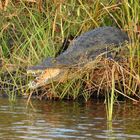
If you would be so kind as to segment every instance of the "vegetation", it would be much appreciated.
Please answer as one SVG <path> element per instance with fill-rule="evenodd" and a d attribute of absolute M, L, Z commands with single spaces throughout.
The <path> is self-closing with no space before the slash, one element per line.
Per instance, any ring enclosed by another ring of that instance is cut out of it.
<path fill-rule="evenodd" d="M 6 5 L 1 6 L 0 18 L 0 50 L 0 84 L 1 94 L 5 93 L 9 96 L 11 100 L 14 100 L 16 95 L 26 95 L 30 98 L 33 93 L 40 96 L 39 98 L 45 97 L 50 98 L 57 98 L 61 99 L 65 98 L 70 99 L 76 99 L 79 97 L 83 97 L 87 101 L 95 91 L 99 95 L 104 92 L 106 97 L 107 106 L 110 110 L 108 116 L 112 116 L 113 108 L 113 103 L 117 101 L 118 93 L 135 101 L 139 99 L 140 73 L 139 44 L 140 20 L 140 9 L 139 0 L 114 0 L 110 1 L 102 0 L 88 0 L 84 1 L 80 0 L 63 0 L 43 1 L 39 0 L 38 2 L 30 0 L 28 1 L 16 1 L 10 2 Z M 127 46 L 130 54 L 124 57 L 128 60 L 122 63 L 112 62 L 105 60 L 97 61 L 95 68 L 84 70 L 76 77 L 64 83 L 53 83 L 50 88 L 43 87 L 48 90 L 39 89 L 36 91 L 30 91 L 27 85 L 32 78 L 26 74 L 26 68 L 39 62 L 45 57 L 54 56 L 60 51 L 64 39 L 70 36 L 77 36 L 84 32 L 100 26 L 116 26 L 127 32 L 132 41 Z"/>

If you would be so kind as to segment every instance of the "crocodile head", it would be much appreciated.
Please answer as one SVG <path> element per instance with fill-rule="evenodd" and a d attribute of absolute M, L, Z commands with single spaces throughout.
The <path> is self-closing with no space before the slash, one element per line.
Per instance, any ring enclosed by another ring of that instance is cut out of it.
<path fill-rule="evenodd" d="M 42 86 L 52 83 L 54 81 L 60 81 L 62 78 L 64 74 L 65 73 L 63 69 L 55 68 L 39 69 L 34 69 L 34 67 L 29 68 L 27 70 L 27 74 L 28 74 L 32 75 L 36 78 L 28 84 L 28 85 L 30 89 L 35 89 Z"/>

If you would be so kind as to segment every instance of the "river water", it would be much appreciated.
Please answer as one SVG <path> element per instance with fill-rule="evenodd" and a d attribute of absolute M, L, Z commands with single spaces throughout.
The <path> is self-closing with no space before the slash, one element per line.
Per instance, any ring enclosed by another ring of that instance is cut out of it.
<path fill-rule="evenodd" d="M 114 109 L 113 122 L 107 122 L 106 117 L 106 113 L 105 106 L 103 103 L 92 101 L 86 103 L 82 103 L 69 101 L 44 101 L 32 100 L 27 107 L 26 100 L 22 99 L 17 99 L 16 103 L 11 103 L 5 98 L 0 98 L 0 139 L 3 140 L 81 140 L 79 139 L 88 140 L 99 140 L 103 139 L 108 140 L 131 140 L 140 139 L 140 106 L 136 105 L 132 105 L 131 103 L 123 103 L 115 105 Z"/>

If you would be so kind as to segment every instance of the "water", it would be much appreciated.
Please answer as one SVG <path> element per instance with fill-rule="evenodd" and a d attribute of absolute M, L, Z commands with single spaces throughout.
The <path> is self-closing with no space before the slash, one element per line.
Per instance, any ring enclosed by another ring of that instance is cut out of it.
<path fill-rule="evenodd" d="M 26 105 L 26 100 L 18 99 L 15 104 L 11 104 L 8 99 L 2 98 L 0 101 L 0 139 L 5 140 L 76 140 L 80 139 L 87 140 L 99 140 L 103 139 L 108 140 L 131 140 L 140 139 L 140 108 L 138 105 L 126 104 L 116 105 L 115 108 L 114 119 L 112 123 L 107 122 L 106 117 L 106 113 L 104 104 L 93 101 L 88 102 L 87 104 L 75 102 L 53 101 L 54 102 L 46 101 L 41 101 L 33 100 L 27 108 Z"/>

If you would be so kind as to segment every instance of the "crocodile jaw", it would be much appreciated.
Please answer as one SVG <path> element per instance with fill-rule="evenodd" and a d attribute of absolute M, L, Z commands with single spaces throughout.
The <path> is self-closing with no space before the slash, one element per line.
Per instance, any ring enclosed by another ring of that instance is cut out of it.
<path fill-rule="evenodd" d="M 58 79 L 58 75 L 62 72 L 61 69 L 55 68 L 49 69 L 51 68 L 44 70 L 36 70 L 38 71 L 34 70 L 33 71 L 31 70 L 27 71 L 28 75 L 29 73 L 34 75 L 39 74 L 41 74 L 39 76 L 35 78 L 35 80 L 30 82 L 28 85 L 30 89 L 35 89 L 39 87 L 43 86 L 52 82 L 53 81 L 59 80 Z"/>

